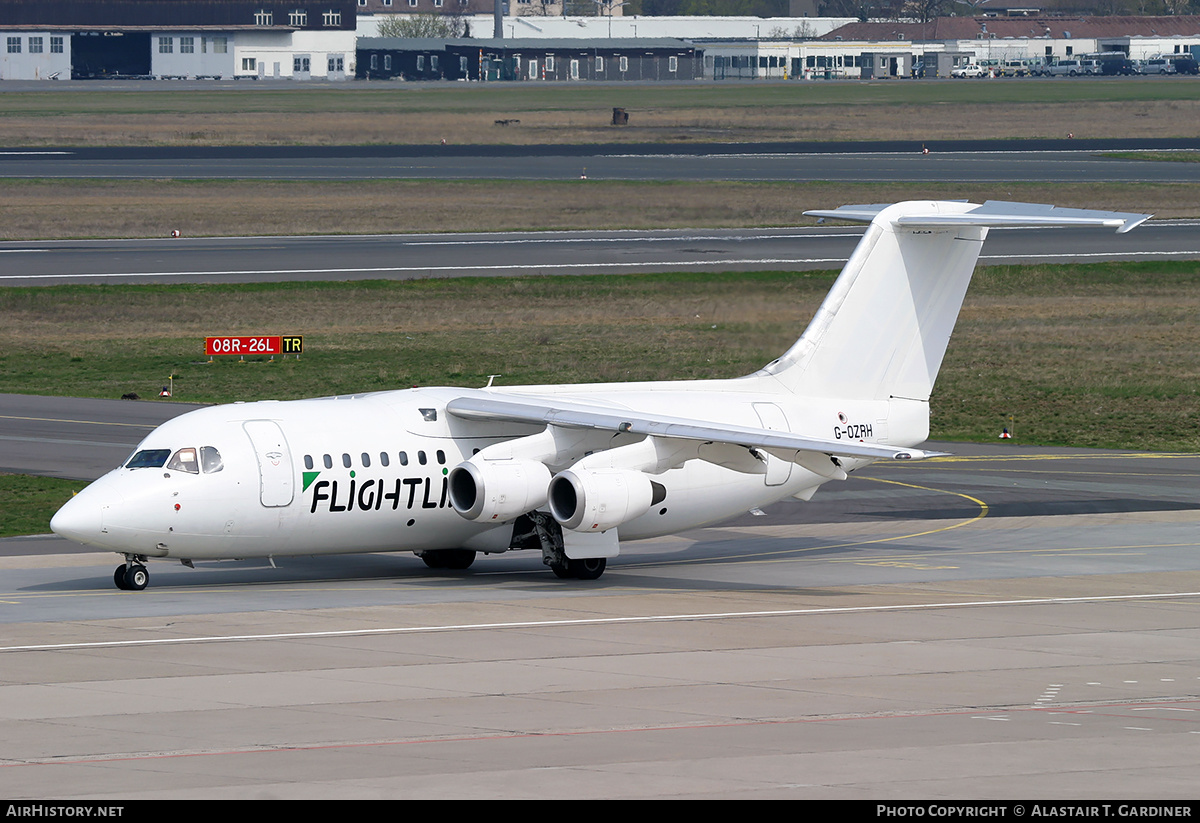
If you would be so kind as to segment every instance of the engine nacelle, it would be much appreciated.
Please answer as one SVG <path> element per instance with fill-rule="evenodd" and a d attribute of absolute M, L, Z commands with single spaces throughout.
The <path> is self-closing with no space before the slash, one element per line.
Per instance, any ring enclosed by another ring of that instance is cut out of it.
<path fill-rule="evenodd" d="M 665 498 L 665 488 L 641 472 L 621 469 L 589 470 L 569 469 L 556 475 L 549 485 L 549 502 L 551 513 L 564 528 L 583 533 L 605 531 L 646 513 L 651 507 Z"/>
<path fill-rule="evenodd" d="M 534 460 L 468 460 L 455 467 L 449 474 L 448 496 L 454 509 L 466 519 L 479 522 L 504 522 L 545 505 L 551 478 L 549 468 Z"/>

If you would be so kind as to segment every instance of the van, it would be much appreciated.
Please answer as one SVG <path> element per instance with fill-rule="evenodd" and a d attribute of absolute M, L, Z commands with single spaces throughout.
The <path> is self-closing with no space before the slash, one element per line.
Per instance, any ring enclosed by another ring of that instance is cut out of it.
<path fill-rule="evenodd" d="M 1144 62 L 1143 73 L 1148 74 L 1175 74 L 1176 68 L 1172 59 L 1162 56 L 1158 56 L 1149 59 Z"/>
<path fill-rule="evenodd" d="M 1069 59 L 1067 60 L 1061 60 L 1045 69 L 1043 73 L 1052 76 L 1076 76 L 1082 73 L 1082 69 L 1078 60 Z"/>

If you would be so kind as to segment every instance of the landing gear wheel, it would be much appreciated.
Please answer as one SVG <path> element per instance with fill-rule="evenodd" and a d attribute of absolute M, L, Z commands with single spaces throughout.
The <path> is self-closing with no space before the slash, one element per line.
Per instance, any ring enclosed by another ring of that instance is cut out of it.
<path fill-rule="evenodd" d="M 441 551 L 427 551 L 419 555 L 427 567 L 433 569 L 444 568 L 446 564 Z"/>
<path fill-rule="evenodd" d="M 550 566 L 556 576 L 563 579 L 573 577 L 579 581 L 593 581 L 604 573 L 605 568 L 608 564 L 608 559 L 600 557 L 590 557 L 579 560 L 568 560 L 565 567 L 555 564 Z"/>
<path fill-rule="evenodd" d="M 436 569 L 445 568 L 456 570 L 466 570 L 473 564 L 477 554 L 476 550 L 453 549 L 451 550 L 431 550 L 423 552 L 420 556 L 427 567 Z"/>
<path fill-rule="evenodd" d="M 119 590 L 128 590 L 125 581 L 125 577 L 127 572 L 127 568 L 125 564 L 121 564 L 116 569 L 114 573 L 114 583 Z"/>
<path fill-rule="evenodd" d="M 446 559 L 445 563 L 446 567 L 455 570 L 464 570 L 469 568 L 473 563 L 476 557 L 476 551 L 472 550 L 457 549 L 457 550 L 445 550 Z"/>
<path fill-rule="evenodd" d="M 554 563 L 549 564 L 551 569 L 557 578 L 562 579 L 571 579 L 575 577 L 568 565 Z"/>
<path fill-rule="evenodd" d="M 145 589 L 148 584 L 149 576 L 146 567 L 140 564 L 134 564 L 127 569 L 124 578 L 124 589 L 134 591 L 140 591 Z"/>

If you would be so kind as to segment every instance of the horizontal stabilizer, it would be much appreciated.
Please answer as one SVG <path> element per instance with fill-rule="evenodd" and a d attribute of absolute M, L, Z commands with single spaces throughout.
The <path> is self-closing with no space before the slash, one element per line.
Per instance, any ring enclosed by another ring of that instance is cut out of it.
<path fill-rule="evenodd" d="M 1056 207 L 1049 205 L 1001 201 L 988 201 L 961 213 L 942 213 L 938 210 L 905 214 L 896 218 L 895 224 L 906 228 L 969 226 L 992 227 L 1054 227 L 1091 226 L 1115 228 L 1119 234 L 1127 232 L 1151 217 L 1151 215 Z M 807 211 L 805 215 L 856 222 L 870 222 L 891 204 L 847 205 L 834 210 Z"/>

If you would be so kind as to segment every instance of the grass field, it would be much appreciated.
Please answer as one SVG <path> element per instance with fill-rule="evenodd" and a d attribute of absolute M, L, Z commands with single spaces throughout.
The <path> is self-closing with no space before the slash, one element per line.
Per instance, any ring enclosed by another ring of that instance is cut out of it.
<path fill-rule="evenodd" d="M 766 273 L 506 278 L 235 286 L 78 286 L 0 290 L 0 312 L 8 321 L 0 331 L 0 391 L 117 398 L 130 390 L 149 398 L 174 374 L 175 399 L 199 402 L 291 398 L 430 385 L 483 385 L 491 373 L 510 384 L 733 377 L 753 371 L 781 353 L 800 334 L 831 284 L 834 273 Z M 933 438 L 990 441 L 1012 417 L 1020 442 L 1178 451 L 1200 451 L 1200 262 L 981 268 L 970 291 L 933 399 Z M 203 357 L 203 337 L 213 332 L 216 317 L 223 333 L 303 333 L 307 350 L 301 360 L 245 362 Z"/>
<path fill-rule="evenodd" d="M 1187 78 L 1126 78 L 823 82 L 710 82 L 691 84 L 437 84 L 388 82 L 214 90 L 168 89 L 155 85 L 127 91 L 62 89 L 4 92 L 0 116 L 0 143 L 10 146 L 138 145 L 267 145 L 488 143 L 517 144 L 551 143 L 806 140 L 998 138 L 1142 136 L 1195 137 L 1200 104 L 1200 82 Z M 619 106 L 630 112 L 629 126 L 611 126 L 611 108 Z M 521 121 L 503 127 L 496 120 Z"/>
<path fill-rule="evenodd" d="M 1110 183 L 1078 184 L 1007 183 L 1001 184 L 877 184 L 814 182 L 677 182 L 647 183 L 593 180 L 547 181 L 366 181 L 0 180 L 0 239 L 58 239 L 104 237 L 167 237 L 174 228 L 189 236 L 348 234 L 594 229 L 731 228 L 801 225 L 814 222 L 801 212 L 861 202 L 894 202 L 911 199 L 992 199 L 1055 203 L 1061 206 L 1153 213 L 1159 218 L 1200 217 L 1200 186 L 1189 184 Z M 513 203 L 536 204 L 536 208 L 512 208 Z"/>

